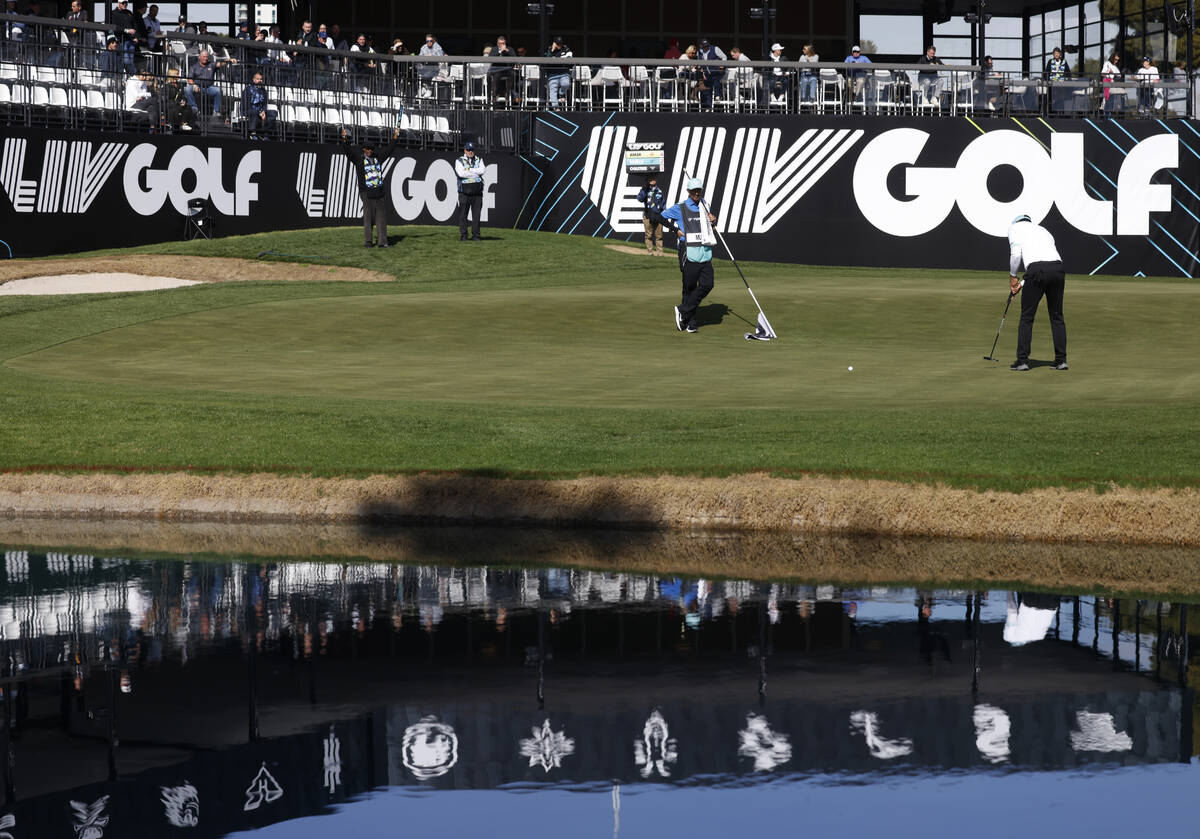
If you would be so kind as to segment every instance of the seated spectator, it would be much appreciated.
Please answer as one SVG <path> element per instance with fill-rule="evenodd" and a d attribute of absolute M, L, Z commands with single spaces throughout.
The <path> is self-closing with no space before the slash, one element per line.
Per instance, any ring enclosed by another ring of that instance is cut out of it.
<path fill-rule="evenodd" d="M 222 94 L 215 80 L 216 69 L 224 63 L 211 60 L 210 54 L 205 49 L 198 54 L 197 61 L 190 66 L 188 84 L 185 90 L 185 97 L 189 106 L 198 113 L 200 112 L 195 98 L 195 94 L 203 94 L 212 98 L 213 104 L 213 115 L 220 117 Z"/>
<path fill-rule="evenodd" d="M 191 132 L 194 128 L 196 116 L 195 112 L 187 102 L 185 94 L 185 86 L 180 78 L 180 74 L 177 68 L 171 67 L 167 72 L 167 80 L 164 86 L 164 96 L 167 112 L 167 123 L 174 131 Z"/>
<path fill-rule="evenodd" d="M 417 65 L 417 73 L 422 82 L 421 96 L 429 96 L 428 86 L 439 74 L 440 69 L 438 63 L 423 63 Z M 443 48 L 432 33 L 426 33 L 425 42 L 419 49 L 419 55 L 440 57 L 445 55 Z"/>
<path fill-rule="evenodd" d="M 1113 111 L 1122 111 L 1125 106 L 1125 89 L 1121 87 L 1114 88 L 1109 83 L 1115 81 L 1119 81 L 1123 78 L 1120 66 L 1121 57 L 1119 53 L 1114 51 L 1105 62 L 1101 69 L 1103 85 L 1103 98 L 1101 104 L 1101 117 Z"/>
<path fill-rule="evenodd" d="M 571 68 L 568 64 L 548 64 L 543 66 L 542 73 L 547 83 L 547 95 L 550 109 L 558 110 L 560 106 L 560 99 L 566 105 L 566 97 L 570 90 Z M 544 55 L 549 58 L 569 59 L 573 57 L 572 51 L 566 46 L 562 36 L 556 36 Z"/>
<path fill-rule="evenodd" d="M 109 35 L 106 39 L 106 49 L 99 57 L 98 68 L 101 73 L 114 79 L 121 74 L 124 68 L 123 60 L 124 56 L 117 36 Z"/>
<path fill-rule="evenodd" d="M 701 107 L 711 109 L 712 105 L 713 90 L 717 89 L 723 82 L 725 75 L 725 69 L 718 66 L 708 66 L 700 69 L 699 76 L 703 86 L 700 90 L 700 99 Z M 717 60 L 722 61 L 728 60 L 726 55 L 719 47 L 713 46 L 707 38 L 701 38 L 696 58 L 703 61 Z"/>
<path fill-rule="evenodd" d="M 1139 114 L 1148 115 L 1162 105 L 1161 101 L 1155 102 L 1156 94 L 1161 100 L 1162 96 L 1161 90 L 1157 90 L 1152 86 L 1161 80 L 1158 68 L 1153 64 L 1150 55 L 1142 58 L 1142 65 L 1136 74 L 1139 85 L 1138 90 Z"/>
<path fill-rule="evenodd" d="M 768 106 L 786 104 L 787 96 L 790 89 L 790 78 L 786 71 L 781 65 L 789 60 L 783 55 L 783 45 L 779 43 L 773 43 L 771 50 L 770 60 L 776 64 L 768 73 L 765 81 L 764 90 Z"/>
<path fill-rule="evenodd" d="M 1071 76 L 1071 68 L 1063 56 L 1062 48 L 1055 47 L 1052 52 L 1052 57 L 1047 63 L 1043 77 L 1051 83 L 1051 90 L 1052 106 L 1055 111 L 1065 110 L 1066 96 L 1070 93 L 1067 89 L 1055 86 L 1054 82 L 1069 80 Z"/>
<path fill-rule="evenodd" d="M 273 127 L 277 118 L 277 113 L 270 106 L 262 72 L 260 71 L 253 74 L 251 83 L 245 87 L 243 92 L 242 109 L 247 118 L 250 135 L 251 139 L 258 140 L 268 139 L 266 135 Z"/>
<path fill-rule="evenodd" d="M 727 83 L 734 88 L 748 89 L 753 87 L 755 77 L 753 67 L 739 67 L 731 70 L 727 73 Z M 728 57 L 733 61 L 750 63 L 751 59 L 743 52 L 739 46 L 732 46 Z"/>
<path fill-rule="evenodd" d="M 818 72 L 813 69 L 802 69 L 800 73 L 800 97 L 801 103 L 815 104 L 817 99 L 817 92 Z M 804 44 L 798 61 L 802 63 L 815 63 L 819 62 L 819 57 L 812 44 Z"/>
<path fill-rule="evenodd" d="M 853 100 L 863 90 L 866 80 L 866 71 L 856 69 L 849 72 L 847 82 L 850 99 Z M 861 48 L 855 44 L 851 49 L 851 54 L 844 59 L 845 64 L 871 64 L 870 59 L 861 53 Z"/>
<path fill-rule="evenodd" d="M 994 59 L 989 55 L 984 57 L 976 86 L 977 106 L 990 111 L 995 111 L 997 102 L 1002 90 L 1002 84 L 1003 74 L 994 68 Z"/>
<path fill-rule="evenodd" d="M 927 106 L 940 106 L 942 85 L 942 79 L 937 71 L 925 70 L 918 74 L 921 96 L 921 104 Z M 917 63 L 921 65 L 930 65 L 943 66 L 943 62 L 936 56 L 936 48 L 930 44 L 922 57 L 918 58 Z"/>
<path fill-rule="evenodd" d="M 491 65 L 488 71 L 491 87 L 495 103 L 508 102 L 512 94 L 515 83 L 516 71 L 516 65 L 505 63 Z M 502 35 L 497 37 L 495 48 L 492 52 L 492 56 L 514 57 L 514 53 L 509 47 L 506 36 Z"/>
<path fill-rule="evenodd" d="M 125 95 L 125 109 L 139 111 L 146 113 L 149 119 L 151 133 L 158 129 L 160 120 L 160 107 L 149 74 L 144 72 L 130 77 L 126 82 Z"/>

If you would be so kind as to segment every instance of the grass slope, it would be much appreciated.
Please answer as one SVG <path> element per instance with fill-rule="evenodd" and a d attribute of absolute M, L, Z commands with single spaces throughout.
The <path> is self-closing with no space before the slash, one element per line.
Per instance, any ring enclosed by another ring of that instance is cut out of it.
<path fill-rule="evenodd" d="M 328 474 L 456 470 L 487 474 L 827 472 L 1008 488 L 1050 485 L 1195 485 L 1200 483 L 1200 436 L 1197 432 L 1200 287 L 1181 282 L 1070 277 L 1066 306 L 1073 369 L 1065 375 L 1042 368 L 1020 376 L 983 361 L 1005 300 L 1003 269 L 995 274 L 811 268 L 758 264 L 745 267 L 783 340 L 768 345 L 742 341 L 754 308 L 731 265 L 720 263 L 698 336 L 676 333 L 670 315 L 679 285 L 674 261 L 612 252 L 596 240 L 499 230 L 482 244 L 461 244 L 449 228 L 394 228 L 392 250 L 363 250 L 354 228 L 301 231 L 136 249 L 149 252 L 254 258 L 265 250 L 324 264 L 368 267 L 394 274 L 395 284 L 238 284 L 87 298 L 0 298 L 0 467 L 275 470 Z M 1035 327 L 1034 358 L 1051 357 L 1044 312 Z M 1016 311 L 1001 336 L 1000 358 L 1012 357 Z"/>

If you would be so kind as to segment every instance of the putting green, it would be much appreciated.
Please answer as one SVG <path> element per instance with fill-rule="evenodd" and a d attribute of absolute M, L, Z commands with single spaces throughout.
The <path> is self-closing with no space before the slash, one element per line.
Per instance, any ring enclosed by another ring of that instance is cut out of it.
<path fill-rule="evenodd" d="M 1014 355 L 1019 301 L 1014 301 L 996 352 L 1002 365 L 981 360 L 991 346 L 1006 298 L 1003 277 L 988 286 L 977 279 L 907 279 L 788 275 L 782 270 L 754 284 L 781 339 L 770 343 L 744 341 L 757 313 L 736 274 L 721 266 L 716 290 L 704 303 L 699 334 L 680 334 L 671 315 L 678 284 L 672 262 L 663 260 L 661 272 L 594 286 L 288 299 L 165 317 L 67 341 L 8 361 L 9 366 L 35 375 L 139 387 L 415 401 L 604 407 L 779 408 L 812 411 L 876 408 L 1084 407 L 1193 401 L 1200 392 L 1200 339 L 1193 325 L 1200 319 L 1200 286 L 1170 283 L 1069 280 L 1066 301 L 1071 369 L 1066 375 L 1042 367 L 1017 376 L 1006 369 Z M 1053 358 L 1044 304 L 1034 328 L 1034 359 Z"/>

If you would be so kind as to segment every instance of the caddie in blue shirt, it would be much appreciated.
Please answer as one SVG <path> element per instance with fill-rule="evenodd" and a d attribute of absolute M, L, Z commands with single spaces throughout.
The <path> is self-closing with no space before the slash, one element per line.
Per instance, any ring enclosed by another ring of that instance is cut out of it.
<path fill-rule="evenodd" d="M 696 314 L 700 303 L 714 288 L 714 275 L 712 265 L 712 247 L 718 242 L 712 225 L 718 219 L 701 202 L 704 187 L 701 178 L 692 178 L 687 183 L 688 199 L 667 209 L 662 215 L 665 220 L 670 220 L 678 230 L 681 243 L 682 298 L 680 305 L 675 307 L 675 318 L 677 329 L 691 333 L 697 332 Z"/>

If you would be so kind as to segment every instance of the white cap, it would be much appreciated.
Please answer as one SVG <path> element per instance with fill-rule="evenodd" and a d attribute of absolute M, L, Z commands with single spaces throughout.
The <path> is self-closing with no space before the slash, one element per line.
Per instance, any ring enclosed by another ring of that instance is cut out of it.
<path fill-rule="evenodd" d="M 851 47 L 851 52 L 861 52 L 861 49 L 859 45 L 855 45 Z"/>
<path fill-rule="evenodd" d="M 703 182 L 700 178 L 694 177 L 689 179 L 686 187 L 688 191 L 703 189 Z"/>
<path fill-rule="evenodd" d="M 777 43 L 774 43 L 771 48 L 771 51 L 775 51 L 777 50 L 781 51 L 785 48 L 781 44 Z"/>

